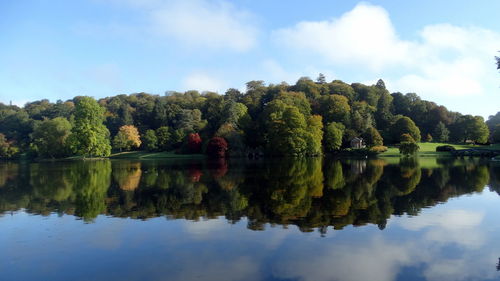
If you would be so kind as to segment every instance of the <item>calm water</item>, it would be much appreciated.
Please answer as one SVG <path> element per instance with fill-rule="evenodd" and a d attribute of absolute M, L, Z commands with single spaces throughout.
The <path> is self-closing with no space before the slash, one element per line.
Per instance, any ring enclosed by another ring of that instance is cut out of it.
<path fill-rule="evenodd" d="M 500 164 L 477 160 L 423 159 L 419 161 L 349 160 L 318 159 L 298 160 L 285 160 L 209 162 L 203 160 L 149 161 L 98 161 L 30 164 L 0 163 L 0 280 L 312 280 L 500 280 L 499 262 L 500 252 Z"/>

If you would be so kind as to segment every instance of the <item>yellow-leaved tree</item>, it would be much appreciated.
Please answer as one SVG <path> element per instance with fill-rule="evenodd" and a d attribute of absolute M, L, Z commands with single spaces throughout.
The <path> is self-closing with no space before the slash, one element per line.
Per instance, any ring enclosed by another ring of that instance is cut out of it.
<path fill-rule="evenodd" d="M 140 147 L 141 143 L 140 136 L 138 131 L 136 127 L 132 125 L 124 125 L 119 128 L 119 132 L 117 134 L 114 138 L 113 142 L 114 148 L 118 149 L 121 151 L 123 150 L 128 151 L 132 149 L 132 148 L 136 148 Z"/>

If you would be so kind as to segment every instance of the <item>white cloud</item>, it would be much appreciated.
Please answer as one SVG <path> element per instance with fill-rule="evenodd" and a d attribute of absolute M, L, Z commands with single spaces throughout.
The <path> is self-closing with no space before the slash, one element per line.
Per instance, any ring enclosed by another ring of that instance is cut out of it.
<path fill-rule="evenodd" d="M 470 96 L 487 95 L 491 85 L 498 85 L 498 75 L 492 59 L 500 45 L 500 34 L 492 31 L 476 27 L 460 27 L 447 24 L 427 25 L 420 31 L 416 40 L 403 40 L 398 36 L 386 10 L 378 6 L 363 3 L 357 5 L 354 9 L 335 19 L 324 21 L 307 21 L 301 22 L 292 27 L 274 31 L 273 36 L 278 44 L 286 49 L 304 51 L 317 55 L 328 64 L 336 66 L 340 65 L 353 68 L 359 73 L 363 73 L 370 77 L 386 73 L 392 73 L 386 81 L 392 91 L 416 92 L 427 98 L 438 96 L 446 97 L 455 96 Z"/>
<path fill-rule="evenodd" d="M 406 60 L 410 44 L 398 39 L 388 15 L 383 8 L 366 4 L 359 4 L 351 11 L 346 13 L 339 18 L 328 21 L 311 22 L 307 21 L 300 22 L 293 27 L 275 31 L 274 36 L 277 42 L 296 49 L 303 49 L 317 53 L 334 63 L 343 63 L 347 64 L 358 63 L 373 69 L 380 69 L 385 66 Z"/>
<path fill-rule="evenodd" d="M 214 2 L 202 0 L 198 0 L 184 1 L 176 0 L 162 3 L 158 5 L 147 5 L 154 8 L 149 12 L 153 30 L 158 34 L 173 38 L 184 43 L 189 47 L 197 46 L 218 49 L 228 49 L 238 51 L 246 51 L 257 45 L 257 29 L 254 25 L 254 20 L 252 15 L 245 11 L 235 8 L 231 3 L 224 1 L 218 1 Z"/>
<path fill-rule="evenodd" d="M 223 93 L 225 88 L 224 82 L 218 79 L 204 73 L 192 73 L 183 79 L 182 83 L 184 91 L 185 90 L 213 91 L 216 92 Z"/>

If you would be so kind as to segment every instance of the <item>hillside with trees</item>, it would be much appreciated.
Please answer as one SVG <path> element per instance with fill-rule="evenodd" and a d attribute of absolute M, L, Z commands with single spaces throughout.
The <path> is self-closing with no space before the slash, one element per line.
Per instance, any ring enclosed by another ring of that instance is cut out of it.
<path fill-rule="evenodd" d="M 285 83 L 267 85 L 262 81 L 251 81 L 246 84 L 246 91 L 242 92 L 236 89 L 229 89 L 222 95 L 217 93 L 192 91 L 180 92 L 168 92 L 161 96 L 144 93 L 121 95 L 99 99 L 79 96 L 70 100 L 53 103 L 43 100 L 27 103 L 22 107 L 0 104 L 0 158 L 14 158 L 22 154 L 36 158 L 58 158 L 76 155 L 91 157 L 105 157 L 110 155 L 112 148 L 116 151 L 140 150 L 157 151 L 174 151 L 178 153 L 209 153 L 217 157 L 232 156 L 242 156 L 250 154 L 288 156 L 315 156 L 349 147 L 352 138 L 363 137 L 368 147 L 377 147 L 411 141 L 431 141 L 463 143 L 467 142 L 476 143 L 500 142 L 500 111 L 486 121 L 482 117 L 462 114 L 448 110 L 445 106 L 421 99 L 416 93 L 390 93 L 381 79 L 374 86 L 357 83 L 348 84 L 338 79 L 328 83 L 321 74 L 316 81 L 306 77 L 300 78 L 293 86 Z"/>

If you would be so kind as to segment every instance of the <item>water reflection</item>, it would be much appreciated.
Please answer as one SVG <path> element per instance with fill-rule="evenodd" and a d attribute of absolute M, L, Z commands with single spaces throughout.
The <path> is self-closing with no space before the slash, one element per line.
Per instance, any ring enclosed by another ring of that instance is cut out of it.
<path fill-rule="evenodd" d="M 194 220 L 224 216 L 232 223 L 248 217 L 248 229 L 263 230 L 267 224 L 296 225 L 305 233 L 317 229 L 324 234 L 330 225 L 335 229 L 341 229 L 349 225 L 377 224 L 380 229 L 384 229 L 391 215 L 418 215 L 422 209 L 461 195 L 481 191 L 488 185 L 492 191 L 500 191 L 500 168 L 478 160 L 433 159 L 424 162 L 413 159 L 402 159 L 395 163 L 384 160 L 346 160 L 313 158 L 293 160 L 241 161 L 228 162 L 222 159 L 214 161 L 193 160 L 183 161 L 92 161 L 20 164 L 14 163 L 0 163 L 0 213 L 22 209 L 30 213 L 47 215 L 53 212 L 75 215 L 90 223 L 100 214 L 143 219 L 161 216 Z"/>

